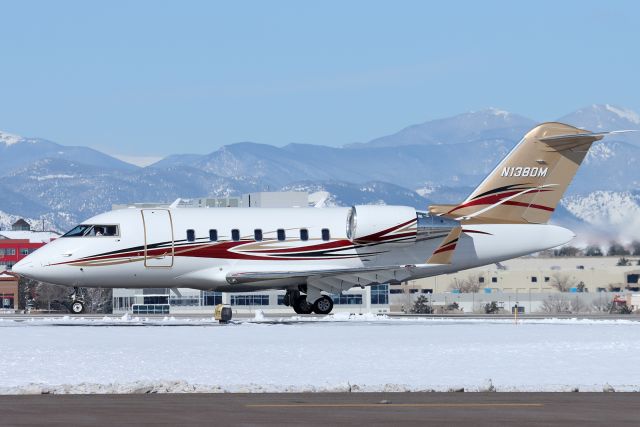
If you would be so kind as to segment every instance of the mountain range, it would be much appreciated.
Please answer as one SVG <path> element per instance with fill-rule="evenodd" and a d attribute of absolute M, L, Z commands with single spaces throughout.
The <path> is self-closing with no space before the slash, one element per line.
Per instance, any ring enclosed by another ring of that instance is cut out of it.
<path fill-rule="evenodd" d="M 347 205 L 358 203 L 404 204 L 424 209 L 432 202 L 453 203 L 460 201 L 482 180 L 536 122 L 520 115 L 496 109 L 489 109 L 416 124 L 368 142 L 337 147 L 301 144 L 290 144 L 280 147 L 252 142 L 243 142 L 223 146 L 208 154 L 174 154 L 144 168 L 132 165 L 88 147 L 70 147 L 39 138 L 26 138 L 0 132 L 0 190 L 5 196 L 0 201 L 0 212 L 43 220 L 52 227 L 63 230 L 88 217 L 110 209 L 113 203 L 164 202 L 179 198 L 238 195 L 250 191 L 293 189 L 329 192 L 330 204 Z M 616 135 L 594 145 L 554 217 L 555 222 L 575 227 L 591 224 L 590 229 L 606 235 L 614 229 L 626 235 L 640 235 L 640 226 L 628 230 L 616 214 L 618 208 L 633 212 L 629 204 L 640 206 L 637 190 L 640 186 L 640 133 Z M 640 128 L 640 116 L 632 111 L 606 104 L 586 107 L 561 117 L 559 121 L 596 131 Z"/>

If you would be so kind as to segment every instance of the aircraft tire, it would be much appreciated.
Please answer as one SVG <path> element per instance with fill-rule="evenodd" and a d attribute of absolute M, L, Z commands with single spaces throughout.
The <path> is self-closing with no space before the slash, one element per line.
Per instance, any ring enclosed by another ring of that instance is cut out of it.
<path fill-rule="evenodd" d="M 317 299 L 313 305 L 313 312 L 317 314 L 323 315 L 327 315 L 332 311 L 334 304 L 331 298 L 327 296 L 322 296 L 321 298 Z"/>
<path fill-rule="evenodd" d="M 80 301 L 73 301 L 70 306 L 70 312 L 73 314 L 81 314 L 85 311 L 85 307 L 83 303 Z"/>
<path fill-rule="evenodd" d="M 308 303 L 305 296 L 299 296 L 295 301 L 293 305 L 294 311 L 298 314 L 311 314 L 313 311 L 313 304 Z"/>

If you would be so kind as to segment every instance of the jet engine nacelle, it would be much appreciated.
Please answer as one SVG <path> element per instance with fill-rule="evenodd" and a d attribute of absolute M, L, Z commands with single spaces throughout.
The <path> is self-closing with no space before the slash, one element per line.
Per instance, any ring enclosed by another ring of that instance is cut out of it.
<path fill-rule="evenodd" d="M 387 243 L 407 244 L 415 241 L 417 230 L 417 222 L 416 211 L 413 207 L 395 206 L 381 206 L 359 205 L 352 207 L 348 215 L 347 224 L 347 236 L 352 242 L 362 244 Z"/>

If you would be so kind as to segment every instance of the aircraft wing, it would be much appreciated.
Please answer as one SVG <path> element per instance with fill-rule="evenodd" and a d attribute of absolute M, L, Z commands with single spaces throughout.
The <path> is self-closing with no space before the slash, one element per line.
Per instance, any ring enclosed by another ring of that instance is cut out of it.
<path fill-rule="evenodd" d="M 231 284 L 244 284 L 272 280 L 300 279 L 300 282 L 330 293 L 339 293 L 350 288 L 358 286 L 366 286 L 374 284 L 387 283 L 391 281 L 403 281 L 409 279 L 412 275 L 412 270 L 420 266 L 414 265 L 393 265 L 391 266 L 380 266 L 368 268 L 344 268 L 320 270 L 294 271 L 252 272 L 231 273 L 227 275 L 227 282 Z"/>
<path fill-rule="evenodd" d="M 303 279 L 311 277 L 333 277 L 365 275 L 369 276 L 377 274 L 382 275 L 386 273 L 388 274 L 395 271 L 409 270 L 416 267 L 415 265 L 394 265 L 392 266 L 379 266 L 367 268 L 341 268 L 329 269 L 307 270 L 283 271 L 242 272 L 235 272 L 227 274 L 226 278 L 228 283 L 233 284 L 243 284 L 261 281 L 273 280 L 292 279 L 298 278 Z"/>
<path fill-rule="evenodd" d="M 423 264 L 394 265 L 356 268 L 336 268 L 309 270 L 281 271 L 233 272 L 226 275 L 226 279 L 229 284 L 244 284 L 274 280 L 299 279 L 304 282 L 328 292 L 338 292 L 356 286 L 365 286 L 373 284 L 386 283 L 393 281 L 398 282 L 410 279 L 414 269 L 431 265 L 449 265 L 462 232 L 461 227 L 455 227 L 449 233 L 427 261 Z"/>

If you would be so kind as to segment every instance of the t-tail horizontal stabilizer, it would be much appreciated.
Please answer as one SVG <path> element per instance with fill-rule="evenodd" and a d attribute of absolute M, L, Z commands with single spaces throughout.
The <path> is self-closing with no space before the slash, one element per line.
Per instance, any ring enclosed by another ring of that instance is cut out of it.
<path fill-rule="evenodd" d="M 452 258 L 454 253 L 460 236 L 462 231 L 462 227 L 454 227 L 445 238 L 438 248 L 433 252 L 432 256 L 428 259 L 426 263 L 429 264 L 446 265 L 451 264 Z"/>

